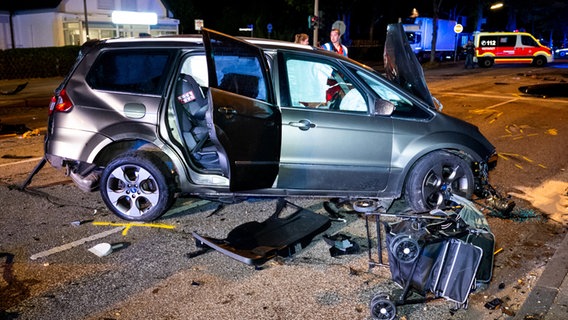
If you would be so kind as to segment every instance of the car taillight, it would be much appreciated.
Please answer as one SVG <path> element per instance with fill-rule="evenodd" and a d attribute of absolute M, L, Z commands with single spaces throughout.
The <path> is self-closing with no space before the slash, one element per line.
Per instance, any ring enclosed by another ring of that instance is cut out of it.
<path fill-rule="evenodd" d="M 65 89 L 62 89 L 58 95 L 52 97 L 51 100 L 49 108 L 49 115 L 56 111 L 62 112 L 66 112 L 70 110 L 73 106 L 73 105 L 66 93 Z"/>

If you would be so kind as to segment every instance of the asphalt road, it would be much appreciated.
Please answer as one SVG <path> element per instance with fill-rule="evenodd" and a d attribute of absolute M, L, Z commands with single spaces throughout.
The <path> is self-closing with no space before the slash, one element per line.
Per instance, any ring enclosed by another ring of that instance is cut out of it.
<path fill-rule="evenodd" d="M 23 138 L 18 134 L 0 138 L 0 264 L 2 271 L 0 282 L 0 319 L 309 319 L 369 319 L 369 302 L 378 292 L 395 293 L 399 288 L 391 282 L 388 267 L 370 268 L 366 248 L 365 221 L 354 213 L 342 212 L 346 222 L 334 221 L 327 234 L 345 233 L 352 236 L 363 248 L 362 253 L 333 258 L 320 235 L 306 248 L 291 257 L 273 259 L 258 270 L 214 251 L 199 255 L 191 232 L 195 231 L 222 239 L 235 227 L 247 221 L 263 221 L 275 211 L 275 200 L 251 201 L 228 205 L 194 199 L 179 199 L 173 209 L 152 227 L 125 224 L 109 213 L 97 193 L 82 193 L 63 174 L 48 166 L 39 171 L 25 193 L 17 188 L 28 176 L 42 155 L 42 135 Z M 544 293 L 534 298 L 535 304 L 548 297 L 558 320 L 567 311 L 560 302 L 566 292 L 561 290 L 562 280 L 548 278 L 566 274 L 566 264 L 558 263 L 555 255 L 562 246 L 567 223 L 566 174 L 568 98 L 545 98 L 520 95 L 517 89 L 521 85 L 565 81 L 568 70 L 560 68 L 498 67 L 490 69 L 463 70 L 459 64 L 454 66 L 425 71 L 431 92 L 445 105 L 442 111 L 474 123 L 495 144 L 501 155 L 499 166 L 491 175 L 492 184 L 505 194 L 511 194 L 520 207 L 534 209 L 546 216 L 546 220 L 522 222 L 491 218 L 490 223 L 497 240 L 497 248 L 505 249 L 495 256 L 494 280 L 488 288 L 472 295 L 469 308 L 451 311 L 452 305 L 442 299 L 425 304 L 399 306 L 399 318 L 414 319 L 505 319 L 532 313 L 535 308 L 523 311 L 532 293 Z M 61 79 L 31 79 L 28 90 L 15 97 L 0 97 L 0 124 L 25 124 L 31 129 L 43 129 L 47 112 L 35 104 L 47 107 L 51 92 Z M 315 212 L 326 214 L 321 200 L 301 198 L 290 201 Z M 102 241 L 116 246 L 114 252 L 101 258 L 87 250 Z M 504 306 L 495 310 L 488 310 L 483 304 L 495 297 L 503 298 Z M 19 81 L 0 81 L 0 89 L 9 88 Z M 555 266 L 555 270 L 545 269 L 547 263 Z M 12 98 L 19 104 L 9 104 Z"/>

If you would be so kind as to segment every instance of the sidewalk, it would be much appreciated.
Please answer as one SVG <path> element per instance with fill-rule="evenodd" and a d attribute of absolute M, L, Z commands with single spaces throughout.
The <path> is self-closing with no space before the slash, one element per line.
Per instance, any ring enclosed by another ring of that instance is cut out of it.
<path fill-rule="evenodd" d="M 0 94 L 0 107 L 42 107 L 47 108 L 54 91 L 64 78 L 61 77 L 55 77 L 51 78 L 16 79 L 8 80 L 0 80 L 0 92 L 4 93 L 13 91 L 18 85 L 27 84 L 22 90 L 14 94 Z"/>
<path fill-rule="evenodd" d="M 515 320 L 532 319 L 545 319 L 549 320 L 564 319 L 568 319 L 568 236 L 566 236 L 551 259 L 547 264 L 544 271 L 522 306 L 513 319 Z"/>

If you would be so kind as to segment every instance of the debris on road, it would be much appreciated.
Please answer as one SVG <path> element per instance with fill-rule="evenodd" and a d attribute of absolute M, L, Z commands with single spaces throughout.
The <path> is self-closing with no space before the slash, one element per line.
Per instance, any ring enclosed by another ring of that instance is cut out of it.
<path fill-rule="evenodd" d="M 65 251 L 83 244 L 89 241 L 93 241 L 98 239 L 103 238 L 109 235 L 123 230 L 125 227 L 119 227 L 103 232 L 69 243 L 35 254 L 30 257 L 31 260 L 35 260 L 49 256 L 49 255 Z"/>
<path fill-rule="evenodd" d="M 28 84 L 28 82 L 24 82 L 26 83 L 19 84 L 15 89 L 6 91 L 7 90 L 0 90 L 0 95 L 14 95 L 23 90 Z"/>
<path fill-rule="evenodd" d="M 108 243 L 100 243 L 88 249 L 88 251 L 94 254 L 99 257 L 103 257 L 109 255 L 112 251 L 112 246 Z"/>
<path fill-rule="evenodd" d="M 331 224 L 330 219 L 327 217 L 296 205 L 280 198 L 275 212 L 269 218 L 262 222 L 252 221 L 241 224 L 230 231 L 225 239 L 218 239 L 201 235 L 196 232 L 192 232 L 198 246 L 212 248 L 234 259 L 247 264 L 258 266 L 277 256 L 288 257 L 307 247 L 315 236 L 329 228 Z M 280 217 L 283 212 L 291 214 L 285 217 Z"/>
<path fill-rule="evenodd" d="M 355 254 L 360 253 L 360 247 L 357 242 L 352 240 L 350 236 L 340 233 L 335 235 L 329 236 L 331 235 L 324 235 L 323 238 L 326 243 L 331 246 L 329 250 L 331 256 L 334 257 L 342 255 Z"/>

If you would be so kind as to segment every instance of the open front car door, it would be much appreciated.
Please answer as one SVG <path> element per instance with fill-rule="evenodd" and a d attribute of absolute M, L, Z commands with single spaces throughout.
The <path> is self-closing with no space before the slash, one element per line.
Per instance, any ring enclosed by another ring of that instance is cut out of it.
<path fill-rule="evenodd" d="M 206 116 L 211 139 L 217 148 L 223 173 L 230 179 L 230 191 L 237 191 L 269 188 L 274 184 L 278 171 L 281 142 L 281 112 L 274 104 L 273 91 L 268 72 L 268 64 L 261 49 L 244 41 L 204 28 L 202 30 L 207 60 L 210 92 L 209 97 L 209 109 Z"/>

